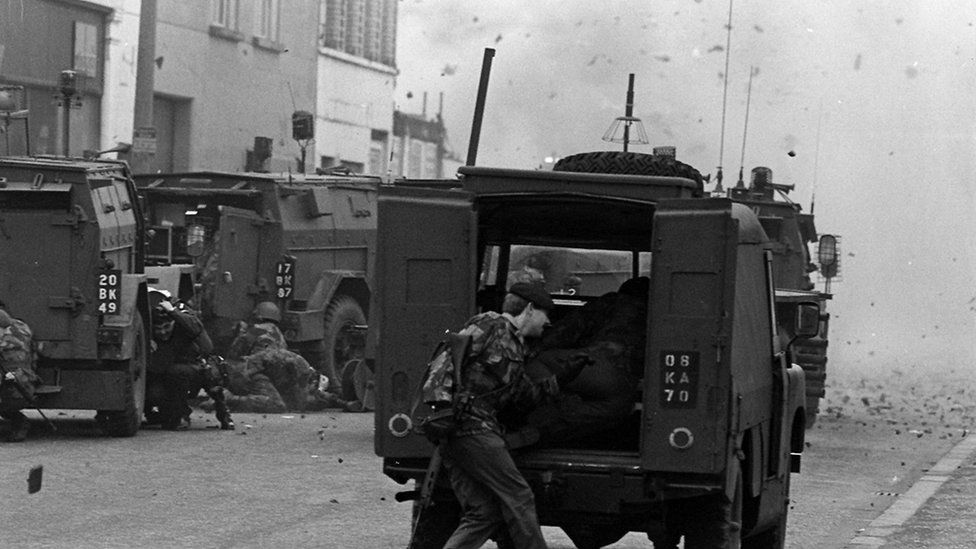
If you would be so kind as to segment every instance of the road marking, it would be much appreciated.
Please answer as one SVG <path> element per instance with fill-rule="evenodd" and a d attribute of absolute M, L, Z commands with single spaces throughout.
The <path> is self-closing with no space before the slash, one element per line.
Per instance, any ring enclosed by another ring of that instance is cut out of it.
<path fill-rule="evenodd" d="M 958 443 L 944 455 L 942 459 L 916 482 L 904 495 L 899 498 L 883 513 L 869 524 L 866 528 L 851 539 L 848 546 L 853 548 L 866 547 L 881 547 L 885 542 L 887 536 L 893 533 L 917 512 L 920 507 L 950 478 L 952 473 L 976 450 L 976 436 L 968 436 Z"/>

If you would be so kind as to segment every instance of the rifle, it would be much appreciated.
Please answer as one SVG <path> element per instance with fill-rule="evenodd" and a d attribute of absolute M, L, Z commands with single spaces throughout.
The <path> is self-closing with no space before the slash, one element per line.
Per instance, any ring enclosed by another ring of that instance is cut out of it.
<path fill-rule="evenodd" d="M 1 362 L 0 365 L 0 378 L 5 382 L 11 382 L 16 390 L 21 396 L 32 408 L 38 412 L 52 431 L 57 431 L 56 426 L 45 415 L 38 406 L 35 399 L 12 373 L 11 374 Z"/>

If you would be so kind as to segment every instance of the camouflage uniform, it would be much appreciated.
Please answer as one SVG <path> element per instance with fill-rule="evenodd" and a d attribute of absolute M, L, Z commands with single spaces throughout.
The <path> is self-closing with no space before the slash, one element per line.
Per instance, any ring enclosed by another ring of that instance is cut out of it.
<path fill-rule="evenodd" d="M 558 386 L 553 375 L 533 383 L 524 370 L 525 346 L 515 326 L 508 317 L 494 312 L 486 312 L 472 318 L 461 333 L 472 336 L 472 346 L 462 377 L 463 391 L 473 397 L 470 406 L 462 412 L 460 429 L 447 439 L 443 446 L 444 462 L 449 472 L 451 484 L 464 512 L 461 522 L 445 545 L 445 549 L 480 546 L 490 537 L 505 529 L 517 546 L 532 549 L 546 548 L 537 517 L 532 490 L 515 465 L 502 437 L 506 425 L 498 416 L 510 408 L 527 409 L 557 392 Z"/>
<path fill-rule="evenodd" d="M 229 394 L 225 395 L 228 406 L 234 411 L 276 413 L 288 410 L 303 411 L 308 403 L 310 379 L 317 378 L 317 373 L 302 356 L 287 349 L 287 343 L 280 329 L 272 322 L 258 322 L 244 329 L 232 343 L 229 352 L 231 360 L 228 365 L 230 377 Z"/>
<path fill-rule="evenodd" d="M 287 349 L 287 342 L 282 332 L 272 321 L 254 323 L 241 331 L 231 344 L 228 353 L 228 358 L 235 360 L 243 360 L 248 356 L 255 354 L 261 351 L 270 349 L 283 350 Z"/>
<path fill-rule="evenodd" d="M 27 417 L 19 410 L 29 404 L 13 383 L 19 384 L 33 399 L 35 385 L 39 380 L 34 372 L 35 354 L 31 329 L 24 321 L 12 317 L 0 308 L 0 357 L 4 370 L 15 378 L 10 381 L 0 381 L 0 416 L 11 421 L 11 430 L 8 441 L 22 441 L 26 437 L 28 429 Z"/>
<path fill-rule="evenodd" d="M 245 361 L 228 362 L 230 384 L 224 398 L 231 410 L 242 412 L 277 413 L 288 410 L 301 411 L 305 409 L 309 395 L 308 388 L 311 379 L 317 377 L 317 373 L 301 355 L 284 349 L 266 349 L 245 358 Z"/>

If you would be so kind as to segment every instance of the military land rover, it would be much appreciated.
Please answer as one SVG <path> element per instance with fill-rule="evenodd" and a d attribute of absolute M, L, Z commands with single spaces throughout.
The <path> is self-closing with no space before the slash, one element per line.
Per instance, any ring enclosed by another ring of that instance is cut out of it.
<path fill-rule="evenodd" d="M 500 309 L 504 290 L 511 284 L 512 258 L 525 255 L 525 248 L 597 252 L 608 257 L 626 257 L 631 278 L 647 277 L 646 315 L 638 320 L 644 343 L 627 416 L 601 433 L 569 444 L 532 447 L 516 454 L 516 463 L 534 489 L 540 522 L 562 528 L 580 549 L 609 546 L 628 532 L 641 532 L 664 548 L 684 537 L 685 547 L 711 547 L 715 531 L 731 539 L 730 546 L 783 547 L 792 471 L 798 473 L 805 432 L 805 384 L 803 371 L 788 360 L 782 327 L 809 338 L 819 323 L 818 303 L 802 301 L 788 318 L 777 318 L 775 268 L 771 241 L 754 210 L 731 199 L 706 197 L 698 171 L 665 159 L 648 159 L 658 175 L 552 172 L 476 167 L 461 167 L 458 189 L 382 187 L 379 197 L 378 256 L 371 339 L 376 342 L 376 381 L 375 448 L 387 476 L 401 483 L 423 479 L 433 446 L 412 429 L 427 412 L 412 414 L 412 401 L 430 352 L 446 329 L 457 329 L 475 312 Z M 439 547 L 456 524 L 457 503 L 444 483 L 434 494 L 434 511 L 418 524 L 414 547 Z M 557 307 L 550 316 L 554 324 L 598 298 L 605 284 L 579 284 L 567 293 L 562 280 L 546 281 Z"/>

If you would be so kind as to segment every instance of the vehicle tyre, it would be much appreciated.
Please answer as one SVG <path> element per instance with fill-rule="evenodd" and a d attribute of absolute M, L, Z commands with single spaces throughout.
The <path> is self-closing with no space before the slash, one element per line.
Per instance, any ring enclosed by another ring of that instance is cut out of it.
<path fill-rule="evenodd" d="M 795 345 L 794 361 L 804 370 L 806 386 L 805 405 L 805 413 L 806 429 L 811 428 L 815 423 L 821 400 L 825 393 L 826 366 L 827 360 L 826 354 L 827 340 L 819 338 L 814 338 L 798 342 Z"/>
<path fill-rule="evenodd" d="M 121 410 L 99 411 L 96 417 L 102 425 L 103 429 L 111 436 L 120 437 L 131 437 L 137 433 L 142 423 L 146 394 L 147 356 L 146 349 L 147 344 L 144 326 L 140 313 L 136 312 L 133 319 L 135 333 L 133 345 L 133 355 L 128 361 L 127 376 L 125 382 L 125 408 Z"/>
<path fill-rule="evenodd" d="M 326 308 L 324 323 L 324 347 L 319 371 L 330 379 L 330 390 L 341 395 L 344 400 L 352 400 L 356 398 L 346 398 L 349 394 L 345 387 L 345 381 L 342 377 L 341 367 L 354 358 L 361 358 L 363 351 L 360 337 L 356 337 L 351 329 L 357 325 L 365 325 L 366 318 L 361 308 L 356 300 L 348 296 L 339 296 Z"/>
<path fill-rule="evenodd" d="M 743 549 L 785 549 L 786 530 L 788 514 L 790 503 L 790 480 L 791 474 L 787 471 L 784 483 L 783 506 L 782 512 L 777 522 L 773 527 L 754 536 L 743 540 L 742 545 Z"/>
<path fill-rule="evenodd" d="M 622 527 L 610 525 L 592 525 L 580 524 L 562 526 L 563 530 L 571 540 L 577 549 L 598 549 L 612 544 L 620 540 L 623 536 L 627 534 L 627 529 Z"/>
<path fill-rule="evenodd" d="M 743 500 L 743 484 L 741 467 L 736 474 L 733 502 L 729 501 L 725 494 L 721 493 L 706 497 L 700 506 L 689 507 L 689 511 L 698 510 L 690 515 L 696 517 L 693 523 L 686 523 L 684 530 L 684 548 L 689 549 L 738 549 L 742 546 L 741 539 Z"/>
<path fill-rule="evenodd" d="M 598 151 L 570 155 L 559 160 L 553 167 L 553 171 L 643 175 L 679 177 L 687 178 L 697 183 L 699 193 L 703 192 L 703 179 L 699 171 L 693 167 L 669 157 L 664 157 L 650 154 L 618 151 Z"/>

